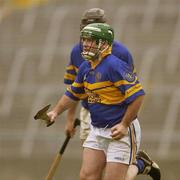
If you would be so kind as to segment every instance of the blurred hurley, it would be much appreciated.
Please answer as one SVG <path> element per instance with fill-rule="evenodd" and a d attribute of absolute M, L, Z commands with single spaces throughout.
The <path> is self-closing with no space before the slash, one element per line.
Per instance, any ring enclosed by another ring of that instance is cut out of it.
<path fill-rule="evenodd" d="M 55 121 L 51 122 L 49 116 L 47 114 L 48 109 L 50 108 L 51 104 L 50 104 L 46 106 L 45 107 L 38 111 L 34 117 L 35 120 L 39 120 L 37 119 L 41 120 L 45 122 L 47 127 L 51 126 L 54 122 Z"/>
<path fill-rule="evenodd" d="M 59 164 L 61 160 L 61 158 L 66 148 L 68 143 L 71 138 L 71 136 L 69 135 L 67 135 L 60 149 L 52 163 L 52 164 L 45 179 L 46 180 L 52 180 L 52 179 Z M 78 126 L 80 125 L 80 121 L 79 119 L 75 119 L 74 126 L 75 129 L 77 125 Z"/>

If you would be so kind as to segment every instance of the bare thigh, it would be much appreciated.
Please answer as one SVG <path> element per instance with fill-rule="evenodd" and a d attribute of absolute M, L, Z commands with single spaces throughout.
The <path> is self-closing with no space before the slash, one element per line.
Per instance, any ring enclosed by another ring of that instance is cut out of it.
<path fill-rule="evenodd" d="M 125 180 L 126 174 L 128 169 L 128 165 L 120 163 L 110 162 L 109 161 L 106 165 L 105 176 L 104 175 L 104 180 Z"/>
<path fill-rule="evenodd" d="M 88 148 L 84 148 L 83 152 L 83 156 L 82 165 L 80 173 L 80 180 L 100 180 L 102 177 L 103 170 L 105 166 L 106 162 L 106 157 L 103 151 L 99 150 L 92 149 Z"/>

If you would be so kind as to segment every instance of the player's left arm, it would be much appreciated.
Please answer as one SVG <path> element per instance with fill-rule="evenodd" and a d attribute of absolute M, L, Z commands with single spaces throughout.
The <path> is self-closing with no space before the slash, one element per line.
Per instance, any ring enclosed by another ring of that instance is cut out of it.
<path fill-rule="evenodd" d="M 112 136 L 113 139 L 119 139 L 126 135 L 128 131 L 128 129 L 132 122 L 137 116 L 139 110 L 142 104 L 144 97 L 145 93 L 139 81 L 138 80 L 137 76 L 124 65 L 122 63 L 118 68 L 118 63 L 117 65 L 114 69 L 113 74 L 114 74 L 113 79 L 112 77 L 115 86 L 120 89 L 121 93 L 124 94 L 124 103 L 128 105 L 125 113 L 123 117 L 120 122 L 111 128 Z"/>
<path fill-rule="evenodd" d="M 140 95 L 142 96 L 138 96 L 134 101 L 129 104 L 127 109 L 123 117 L 121 122 L 112 127 L 111 130 L 112 134 L 111 135 L 113 139 L 119 139 L 126 135 L 128 133 L 128 129 L 130 126 L 132 122 L 136 117 L 141 106 L 144 98 L 144 95 Z"/>
<path fill-rule="evenodd" d="M 145 95 L 140 95 L 142 96 L 138 96 L 134 101 L 129 104 L 124 116 L 123 117 L 122 122 L 121 120 L 121 124 L 125 127 L 129 127 L 133 120 L 136 118 L 141 106 L 143 102 L 144 98 Z"/>

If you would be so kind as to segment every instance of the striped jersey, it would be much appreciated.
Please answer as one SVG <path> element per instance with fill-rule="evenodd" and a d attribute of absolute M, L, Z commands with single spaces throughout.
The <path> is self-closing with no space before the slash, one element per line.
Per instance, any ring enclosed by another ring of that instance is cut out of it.
<path fill-rule="evenodd" d="M 79 68 L 81 64 L 85 61 L 81 55 L 82 50 L 82 46 L 78 42 L 73 48 L 71 52 L 70 61 L 66 68 L 66 72 L 64 76 L 64 83 L 68 85 L 71 85 L 74 81 L 77 75 L 78 71 Z M 132 70 L 132 71 L 136 71 L 134 69 L 133 59 L 130 53 L 126 47 L 122 44 L 120 42 L 114 41 L 112 47 L 112 54 L 114 55 L 123 61 L 127 63 Z M 88 105 L 86 100 L 83 100 L 82 102 L 83 108 L 84 106 L 87 110 L 88 109 Z"/>
<path fill-rule="evenodd" d="M 94 65 L 87 61 L 84 61 L 80 67 L 77 75 L 75 80 L 69 89 L 64 93 L 69 97 L 74 100 L 78 100 L 87 99 L 88 101 L 88 107 L 91 115 L 92 125 L 100 128 L 107 127 L 111 127 L 120 122 L 125 113 L 129 103 L 133 102 L 137 97 L 145 94 L 145 93 L 135 73 L 133 73 L 130 67 L 124 62 L 120 60 L 114 55 L 110 54 L 103 59 L 95 65 Z"/>

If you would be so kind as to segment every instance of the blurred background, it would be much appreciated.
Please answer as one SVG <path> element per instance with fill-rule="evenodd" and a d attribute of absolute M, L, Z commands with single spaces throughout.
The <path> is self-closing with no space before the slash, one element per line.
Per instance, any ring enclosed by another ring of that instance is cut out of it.
<path fill-rule="evenodd" d="M 180 69 L 180 0 L 81 0 L 0 0 L 0 180 L 43 180 L 46 175 L 53 160 L 61 146 L 65 138 L 64 132 L 65 118 L 66 112 L 61 116 L 56 124 L 48 128 L 42 123 L 33 119 L 34 114 L 45 105 L 50 104 L 54 105 L 59 97 L 64 93 L 65 89 L 63 82 L 63 77 L 71 49 L 75 43 L 79 41 L 79 25 L 81 16 L 84 10 L 95 7 L 103 8 L 106 12 L 110 23 L 115 28 L 116 38 L 127 46 L 133 55 L 137 71 L 141 81 L 147 93 L 145 102 L 139 117 L 142 128 L 142 141 L 141 148 L 146 150 L 160 165 L 163 175 L 162 180 L 180 180 L 180 174 L 179 170 L 180 164 Z M 79 180 L 79 171 L 81 164 L 81 151 L 79 139 L 78 129 L 75 137 L 70 141 L 53 180 Z M 138 176 L 136 180 L 151 180 L 146 176 Z"/>

